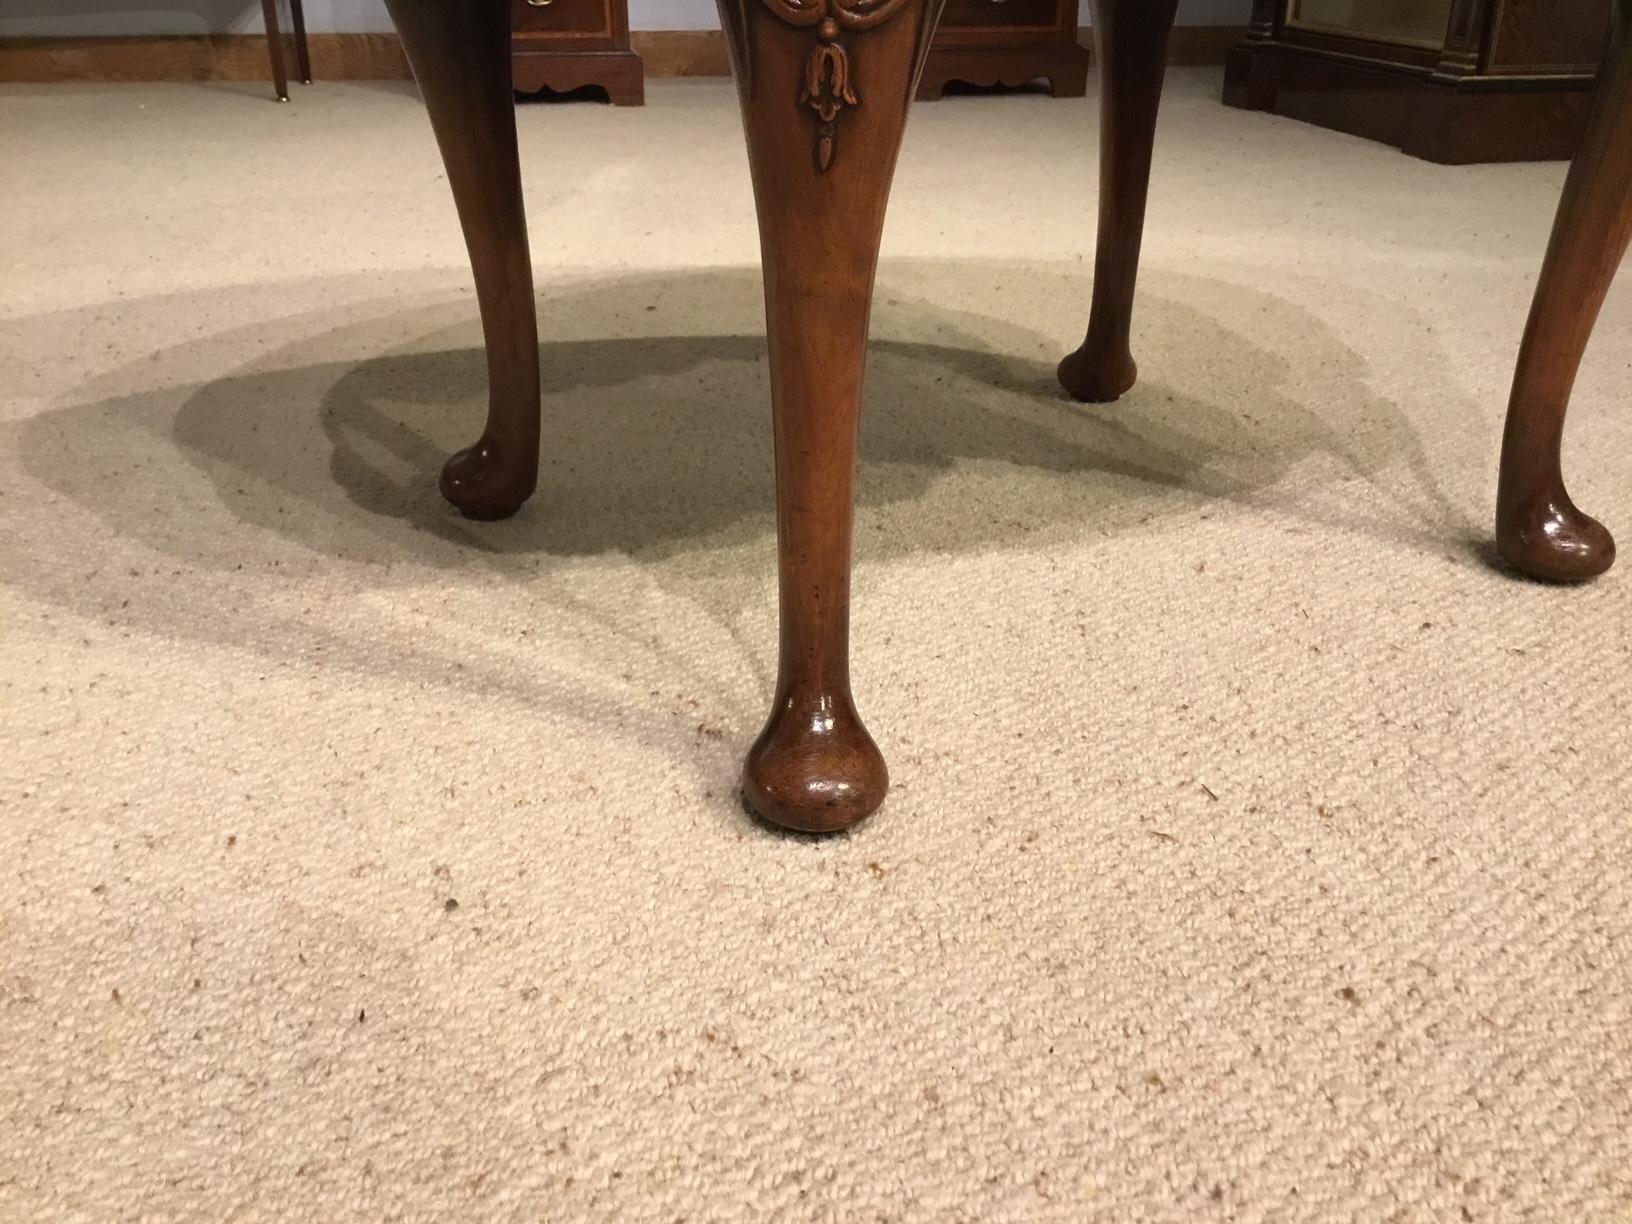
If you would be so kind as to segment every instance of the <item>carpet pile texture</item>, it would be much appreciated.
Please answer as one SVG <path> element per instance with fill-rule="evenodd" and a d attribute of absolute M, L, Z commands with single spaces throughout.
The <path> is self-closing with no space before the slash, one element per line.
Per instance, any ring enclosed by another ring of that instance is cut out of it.
<path fill-rule="evenodd" d="M 512 522 L 466 523 L 438 500 L 437 466 L 478 431 L 485 381 L 469 270 L 427 122 L 409 87 L 316 85 L 275 107 L 258 86 L 6 86 L 0 101 L 0 873 L 0 1220 L 1272 1221 L 1626 1224 L 1632 1202 L 1632 574 L 1569 590 L 1524 583 L 1494 564 L 1489 541 L 1501 411 L 1564 166 L 1431 167 L 1376 145 L 1219 105 L 1217 72 L 1181 71 L 1164 106 L 1135 336 L 1142 382 L 1114 407 L 1068 403 L 1051 370 L 1082 333 L 1091 284 L 1096 132 L 1094 101 L 966 97 L 917 107 L 906 137 L 878 283 L 857 530 L 855 691 L 895 777 L 883 812 L 847 837 L 778 836 L 744 816 L 735 775 L 767 707 L 775 667 L 774 492 L 757 237 L 734 96 L 724 81 L 653 82 L 647 107 L 524 106 L 521 128 L 544 339 L 545 459 L 539 495 Z M 1632 286 L 1615 291 L 1580 383 L 1566 458 L 1576 500 L 1632 540 Z"/>

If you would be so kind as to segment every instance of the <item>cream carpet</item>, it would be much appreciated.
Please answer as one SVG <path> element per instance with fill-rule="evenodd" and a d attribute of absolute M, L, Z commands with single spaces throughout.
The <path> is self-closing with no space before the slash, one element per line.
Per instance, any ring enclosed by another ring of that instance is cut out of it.
<path fill-rule="evenodd" d="M 1588 589 L 1538 588 L 1496 570 L 1488 543 L 1502 406 L 1563 166 L 1436 168 L 1337 134 L 1220 107 L 1215 72 L 1180 72 L 1165 107 L 1136 334 L 1144 382 L 1115 408 L 1073 406 L 1053 386 L 1053 362 L 1081 336 L 1091 279 L 1094 104 L 1027 97 L 956 99 L 917 108 L 899 172 L 878 295 L 858 530 L 856 691 L 896 779 L 882 814 L 847 837 L 773 835 L 743 815 L 734 780 L 769 699 L 775 644 L 769 428 L 755 229 L 734 101 L 724 82 L 654 83 L 647 108 L 527 107 L 521 117 L 545 335 L 546 463 L 540 495 L 511 523 L 465 523 L 435 495 L 438 462 L 477 431 L 484 386 L 469 273 L 424 114 L 406 87 L 314 86 L 279 108 L 256 86 L 7 87 L 0 95 L 0 617 L 0 866 L 0 1220 L 1100 1221 L 1626 1221 L 1632 1218 L 1632 578 L 1624 566 Z M 1632 540 L 1632 281 L 1614 296 L 1579 389 L 1567 456 L 1577 500 Z"/>

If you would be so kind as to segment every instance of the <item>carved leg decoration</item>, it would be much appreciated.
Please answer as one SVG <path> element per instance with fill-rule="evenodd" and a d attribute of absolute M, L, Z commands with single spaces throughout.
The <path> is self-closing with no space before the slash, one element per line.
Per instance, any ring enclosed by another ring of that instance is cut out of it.
<path fill-rule="evenodd" d="M 1500 552 L 1512 565 L 1534 578 L 1577 582 L 1597 576 L 1612 566 L 1616 550 L 1608 529 L 1576 508 L 1563 485 L 1560 456 L 1565 417 L 1578 370 L 1601 308 L 1632 235 L 1632 33 L 1632 0 L 1616 0 L 1615 26 L 1585 139 L 1570 171 L 1522 345 L 1506 424 L 1498 499 L 1497 535 Z"/>
<path fill-rule="evenodd" d="M 423 96 L 439 143 L 471 259 L 486 343 L 489 380 L 489 412 L 482 438 L 447 461 L 440 480 L 443 495 L 469 518 L 496 519 L 512 515 L 533 492 L 537 481 L 540 397 L 536 313 L 520 177 L 511 75 L 509 6 L 489 0 L 386 0 Z"/>
<path fill-rule="evenodd" d="M 872 290 L 886 201 L 908 106 L 941 0 L 719 0 L 743 109 L 762 243 L 776 450 L 781 624 L 779 677 L 769 721 L 747 756 L 743 794 L 762 817 L 785 827 L 818 832 L 842 830 L 877 809 L 888 786 L 886 766 L 854 707 L 849 685 L 848 638 L 852 509 L 864 364 Z"/>
<path fill-rule="evenodd" d="M 1101 103 L 1100 178 L 1098 241 L 1090 322 L 1083 345 L 1062 360 L 1057 373 L 1062 386 L 1077 400 L 1100 403 L 1115 401 L 1134 385 L 1138 371 L 1130 349 L 1131 319 L 1145 215 L 1156 120 L 1177 0 L 1093 0 L 1093 25 Z"/>

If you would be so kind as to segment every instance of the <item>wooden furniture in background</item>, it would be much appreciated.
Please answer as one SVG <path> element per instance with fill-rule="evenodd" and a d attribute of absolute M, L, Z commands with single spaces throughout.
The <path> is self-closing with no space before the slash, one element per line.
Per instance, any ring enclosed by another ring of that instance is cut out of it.
<path fill-rule="evenodd" d="M 509 0 L 514 39 L 512 53 L 515 90 L 522 93 L 534 93 L 546 88 L 562 92 L 592 85 L 603 88 L 614 105 L 638 106 L 644 103 L 644 72 L 641 57 L 631 49 L 627 0 Z"/>
<path fill-rule="evenodd" d="M 742 793 L 761 817 L 808 832 L 842 830 L 877 809 L 889 784 L 883 756 L 863 725 L 851 694 L 848 656 L 852 509 L 868 321 L 883 215 L 909 102 L 930 44 L 941 0 L 719 0 L 744 117 L 762 241 L 776 457 L 781 629 L 778 677 L 769 720 L 746 756 Z M 471 256 L 487 348 L 490 392 L 487 421 L 478 442 L 450 458 L 441 478 L 444 495 L 466 515 L 489 519 L 514 513 L 535 488 L 540 442 L 539 349 L 516 145 L 509 15 L 494 0 L 387 0 L 437 133 Z M 1558 446 L 1573 378 L 1605 294 L 1632 230 L 1632 0 L 1616 0 L 1617 23 L 1589 131 L 1569 180 L 1521 357 L 1509 420 L 1499 500 L 1498 537 L 1503 555 L 1527 574 L 1552 579 L 1590 578 L 1614 559 L 1609 533 L 1570 503 L 1558 470 Z M 1138 377 L 1129 340 L 1157 110 L 1176 0 L 1093 0 L 1102 95 L 1101 200 L 1093 302 L 1084 344 L 1060 363 L 1060 382 L 1078 399 L 1116 400 Z"/>
<path fill-rule="evenodd" d="M 264 76 L 267 51 L 261 36 L 211 34 L 206 36 L 0 38 L 0 82 L 207 80 L 256 80 Z M 329 32 L 309 35 L 313 73 L 329 80 L 408 79 L 411 74 L 396 33 Z M 646 79 L 729 75 L 729 62 L 723 30 L 630 30 L 630 45 L 643 62 Z M 1170 63 L 1192 66 L 1221 66 L 1246 31 L 1244 26 L 1178 26 L 1172 35 Z M 1077 38 L 1087 41 L 1092 33 L 1079 27 Z"/>
<path fill-rule="evenodd" d="M 289 101 L 288 85 L 283 52 L 283 44 L 277 6 L 278 0 L 262 0 L 263 17 L 276 99 L 281 102 Z M 309 50 L 303 8 L 303 0 L 289 0 L 298 76 L 302 83 L 310 84 L 312 80 Z"/>
<path fill-rule="evenodd" d="M 1449 164 L 1570 158 L 1579 142 L 1590 104 L 1593 74 L 1606 44 L 1606 4 L 1589 0 L 1256 0 L 1249 34 L 1229 56 L 1223 99 L 1232 106 L 1268 111 L 1388 143 L 1427 160 Z"/>
<path fill-rule="evenodd" d="M 1084 96 L 1090 55 L 1077 38 L 1078 9 L 1076 0 L 947 0 L 920 79 L 916 97 L 923 100 L 939 98 L 948 82 L 956 80 L 976 85 L 1019 85 L 1045 78 L 1054 97 Z"/>

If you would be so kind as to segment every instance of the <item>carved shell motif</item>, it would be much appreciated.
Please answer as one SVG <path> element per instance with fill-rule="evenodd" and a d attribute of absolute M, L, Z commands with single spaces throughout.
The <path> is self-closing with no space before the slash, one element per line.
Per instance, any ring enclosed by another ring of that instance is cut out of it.
<path fill-rule="evenodd" d="M 765 5 L 777 18 L 795 27 L 814 27 L 818 41 L 807 59 L 799 101 L 816 112 L 818 124 L 815 154 L 818 168 L 825 172 L 832 163 L 836 120 L 845 107 L 860 105 L 852 85 L 852 74 L 847 50 L 839 40 L 842 31 L 863 31 L 881 25 L 907 4 L 907 0 L 762 0 Z"/>

